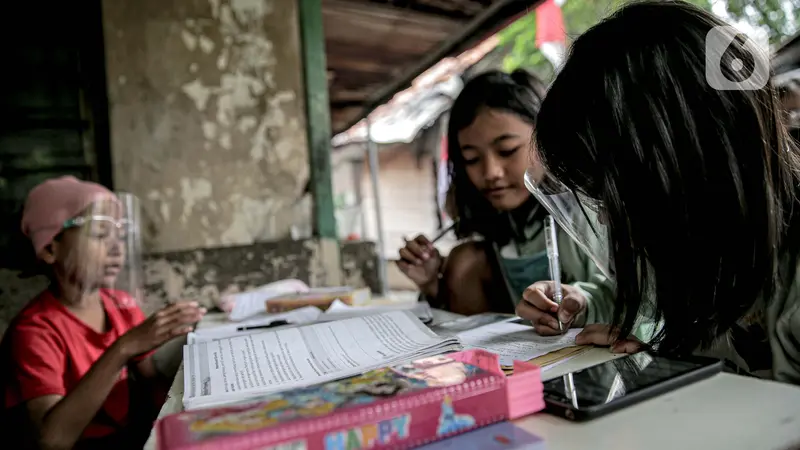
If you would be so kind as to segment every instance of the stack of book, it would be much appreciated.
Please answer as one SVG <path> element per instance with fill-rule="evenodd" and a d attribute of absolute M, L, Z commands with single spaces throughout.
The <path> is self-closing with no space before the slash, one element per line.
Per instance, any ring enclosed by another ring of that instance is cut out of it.
<path fill-rule="evenodd" d="M 407 449 L 448 438 L 499 422 L 518 418 L 544 409 L 543 388 L 538 367 L 527 363 L 515 363 L 515 375 L 508 377 L 500 370 L 497 356 L 480 349 L 426 358 L 404 364 L 375 369 L 354 377 L 263 397 L 260 402 L 229 407 L 185 412 L 162 419 L 157 428 L 158 447 L 162 450 L 198 450 L 224 448 L 230 450 L 255 450 L 272 449 L 291 450 Z M 509 425 L 501 429 L 491 429 L 491 437 L 470 434 L 469 440 L 486 444 L 502 438 L 503 449 L 513 442 L 514 448 L 541 449 L 541 440 Z M 454 442 L 457 448 L 465 448 L 465 442 Z M 485 446 L 475 447 L 487 450 L 493 446 Z"/>
<path fill-rule="evenodd" d="M 206 407 L 226 405 L 256 399 L 260 396 L 350 377 L 375 369 L 461 349 L 462 345 L 457 337 L 439 337 L 427 327 L 410 311 L 394 311 L 386 313 L 248 334 L 207 341 L 197 341 L 184 347 L 184 407 L 188 410 Z"/>
<path fill-rule="evenodd" d="M 219 448 L 238 450 L 288 449 L 412 448 L 543 409 L 541 369 L 583 350 L 574 346 L 575 329 L 553 338 L 540 336 L 528 325 L 511 316 L 492 315 L 480 316 L 428 328 L 412 310 L 397 310 L 328 321 L 251 330 L 243 321 L 206 336 L 197 336 L 184 347 L 184 412 L 159 421 L 157 437 L 161 450 L 195 450 Z M 542 441 L 517 429 L 503 429 L 504 439 L 526 441 L 524 448 L 541 448 Z M 291 311 L 295 320 L 321 320 L 321 317 L 305 317 L 302 308 Z"/>

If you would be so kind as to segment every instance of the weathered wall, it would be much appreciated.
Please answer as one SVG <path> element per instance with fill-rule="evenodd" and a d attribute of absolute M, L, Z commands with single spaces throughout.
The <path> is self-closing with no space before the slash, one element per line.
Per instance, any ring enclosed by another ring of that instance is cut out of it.
<path fill-rule="evenodd" d="M 143 201 L 146 247 L 161 252 L 244 244 L 287 237 L 291 226 L 310 221 L 308 208 L 296 206 L 308 175 L 308 154 L 305 133 L 302 78 L 296 0 L 144 0 L 128 2 L 110 1 L 103 2 L 115 188 L 136 193 Z"/>
<path fill-rule="evenodd" d="M 309 173 L 296 0 L 144 0 L 125 2 L 103 1 L 103 15 L 111 124 L 113 179 L 116 188 L 134 193 L 142 200 L 144 216 L 146 298 L 142 307 L 149 313 L 171 300 L 197 299 L 210 307 L 220 294 L 248 289 L 284 278 L 298 278 L 313 286 L 345 284 L 379 290 L 375 245 L 368 242 L 343 243 L 326 239 L 287 240 L 292 225 L 307 235 L 311 224 L 309 201 L 301 195 Z M 20 279 L 18 271 L 0 268 L 0 335 L 20 308 L 47 285 L 44 278 Z"/>
<path fill-rule="evenodd" d="M 292 278 L 301 280 L 312 286 L 324 285 L 330 274 L 326 273 L 331 267 L 340 272 L 336 278 L 344 278 L 346 284 L 355 287 L 370 287 L 374 291 L 379 291 L 374 244 L 369 242 L 342 244 L 342 266 L 324 263 L 324 241 L 311 239 L 307 240 L 285 240 L 248 245 L 148 255 L 144 263 L 147 297 L 144 302 L 144 309 L 150 313 L 167 303 L 183 299 L 194 299 L 209 307 L 213 307 L 214 303 L 221 295 L 253 289 L 277 280 Z"/>
<path fill-rule="evenodd" d="M 146 313 L 150 314 L 167 303 L 183 299 L 196 300 L 209 307 L 213 307 L 215 300 L 222 294 L 245 291 L 280 279 L 293 278 L 299 279 L 311 285 L 322 285 L 330 276 L 327 272 L 334 265 L 325 263 L 325 242 L 315 239 L 300 241 L 286 240 L 203 250 L 161 253 L 149 255 L 144 262 L 146 293 L 142 306 Z M 371 242 L 346 242 L 341 245 L 341 273 L 337 274 L 343 284 L 355 287 L 369 287 L 375 292 L 380 292 L 375 244 Z M 19 278 L 20 272 L 0 268 L 0 337 L 4 332 L 10 321 L 24 305 L 48 285 L 45 277 Z"/>

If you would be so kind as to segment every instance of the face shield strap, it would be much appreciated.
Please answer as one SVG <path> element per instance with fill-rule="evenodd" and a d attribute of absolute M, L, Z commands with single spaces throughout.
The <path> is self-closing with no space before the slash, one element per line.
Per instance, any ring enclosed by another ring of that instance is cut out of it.
<path fill-rule="evenodd" d="M 63 227 L 65 229 L 76 227 L 80 227 L 90 221 L 102 221 L 107 222 L 118 229 L 128 228 L 132 222 L 128 219 L 122 219 L 118 220 L 111 216 L 103 215 L 92 215 L 90 216 L 81 216 L 70 219 L 64 222 Z"/>

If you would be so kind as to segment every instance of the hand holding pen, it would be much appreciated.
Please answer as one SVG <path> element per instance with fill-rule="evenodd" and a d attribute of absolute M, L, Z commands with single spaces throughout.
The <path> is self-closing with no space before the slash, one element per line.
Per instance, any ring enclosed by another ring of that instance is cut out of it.
<path fill-rule="evenodd" d="M 435 242 L 445 236 L 456 225 L 454 224 L 438 233 L 432 240 L 428 240 L 425 236 L 420 235 L 413 239 L 404 239 L 405 245 L 399 252 L 399 259 L 397 263 L 401 271 L 423 291 L 427 295 L 435 297 L 436 292 L 434 292 L 438 287 L 438 279 L 444 261 L 442 257 L 434 246 Z"/>
<path fill-rule="evenodd" d="M 522 299 L 516 309 L 516 314 L 522 318 L 530 321 L 540 335 L 548 336 L 561 334 L 569 329 L 577 319 L 581 317 L 586 309 L 586 297 L 580 289 L 570 285 L 562 285 L 562 296 L 561 305 L 557 304 L 553 299 L 555 291 L 554 281 L 543 281 L 532 284 L 524 291 Z M 559 326 L 559 319 L 561 323 L 561 330 Z"/>
<path fill-rule="evenodd" d="M 586 297 L 581 290 L 575 287 L 561 284 L 561 271 L 557 240 L 556 225 L 551 215 L 545 219 L 545 235 L 551 280 L 534 283 L 526 289 L 516 311 L 517 315 L 532 322 L 538 333 L 544 335 L 556 335 L 568 330 L 578 315 L 585 311 L 587 303 Z"/>

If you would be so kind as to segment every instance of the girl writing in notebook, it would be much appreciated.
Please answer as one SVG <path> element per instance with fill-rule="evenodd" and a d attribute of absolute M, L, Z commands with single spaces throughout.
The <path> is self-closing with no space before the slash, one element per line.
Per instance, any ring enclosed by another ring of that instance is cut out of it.
<path fill-rule="evenodd" d="M 765 52 L 714 16 L 685 2 L 647 1 L 627 6 L 574 41 L 570 57 L 542 104 L 535 132 L 534 158 L 542 161 L 548 172 L 533 174 L 541 202 L 568 194 L 590 217 L 597 214 L 596 232 L 606 235 L 617 286 L 614 312 L 600 318 L 610 326 L 589 325 L 577 339 L 577 344 L 612 344 L 615 351 L 634 352 L 642 347 L 637 339 L 619 339 L 628 336 L 639 312 L 663 321 L 661 332 L 649 342 L 661 351 L 679 354 L 698 352 L 724 358 L 742 372 L 800 385 L 800 153 L 786 131 L 776 93 L 769 79 L 769 63 Z M 549 310 L 553 302 L 524 302 L 517 310 L 522 317 L 534 318 Z"/>
<path fill-rule="evenodd" d="M 408 242 L 400 252 L 399 268 L 413 281 L 432 304 L 458 313 L 511 312 L 523 296 L 542 297 L 547 286 L 544 280 L 550 280 L 543 225 L 547 212 L 528 192 L 523 183 L 523 175 L 528 166 L 532 132 L 544 91 L 541 81 L 519 69 L 510 75 L 497 71 L 484 73 L 468 81 L 451 108 L 448 129 L 449 158 L 452 193 L 449 203 L 458 222 L 455 230 L 457 237 L 464 240 L 444 259 L 424 235 Z M 560 247 L 563 281 L 565 298 L 565 311 L 579 304 L 592 304 L 582 321 L 605 309 L 610 291 L 594 264 L 565 235 L 561 235 Z M 558 325 L 552 316 L 544 315 L 536 325 L 544 335 L 558 333 Z"/>
<path fill-rule="evenodd" d="M 152 393 L 137 391 L 130 381 L 133 376 L 142 381 L 156 379 L 157 373 L 152 351 L 172 338 L 188 333 L 205 312 L 195 303 L 180 303 L 166 308 L 146 319 L 130 293 L 114 288 L 127 260 L 138 261 L 126 253 L 126 242 L 136 230 L 134 217 L 128 216 L 118 198 L 102 186 L 67 177 L 45 181 L 30 192 L 23 211 L 22 227 L 52 285 L 31 301 L 12 322 L 3 339 L 2 352 L 4 409 L 3 420 L 11 432 L 3 437 L 11 441 L 11 448 L 77 449 L 90 448 L 141 448 L 152 423 L 137 423 L 130 412 L 139 401 L 156 397 Z"/>

